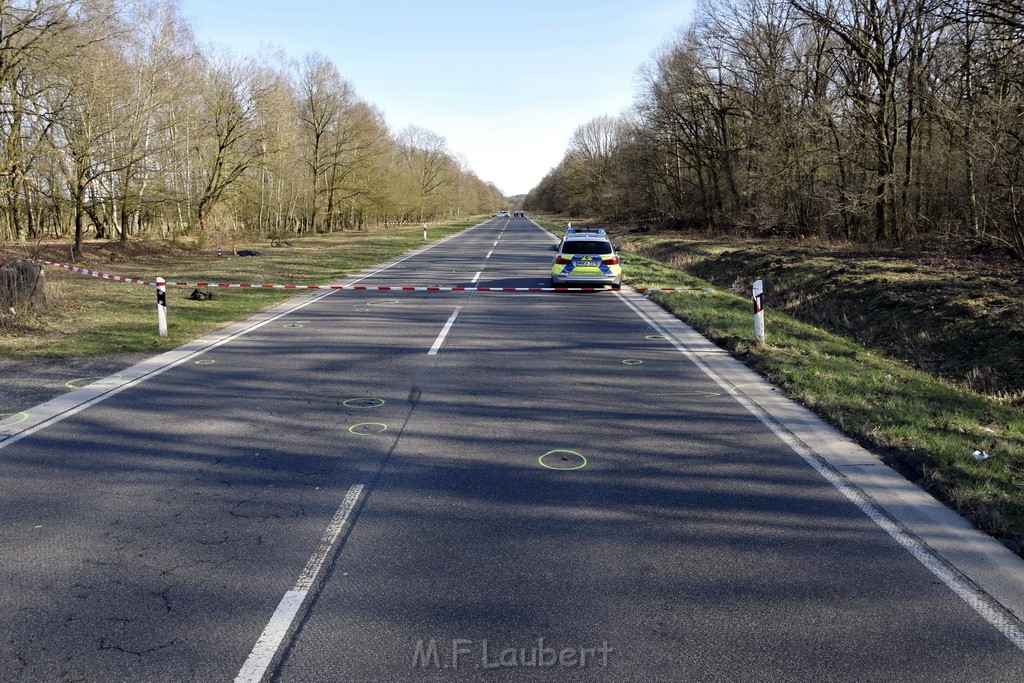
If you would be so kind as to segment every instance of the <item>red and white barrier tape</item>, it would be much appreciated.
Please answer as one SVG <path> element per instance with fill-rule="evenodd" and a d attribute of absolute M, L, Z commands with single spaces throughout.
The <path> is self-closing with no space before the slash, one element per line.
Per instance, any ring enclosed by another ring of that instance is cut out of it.
<path fill-rule="evenodd" d="M 486 292 L 530 292 L 563 291 L 570 289 L 574 291 L 602 291 L 611 289 L 611 286 L 581 287 L 501 287 L 425 286 L 405 286 L 327 285 L 301 285 L 279 284 L 184 282 L 166 281 L 165 286 L 205 288 L 275 289 L 296 290 L 330 290 L 375 291 Z M 40 259 L 39 263 L 63 269 L 71 272 L 108 280 L 155 287 L 158 283 L 137 279 L 114 275 L 90 269 Z M 651 292 L 677 292 L 684 291 L 707 292 L 718 291 L 712 288 L 630 287 L 634 291 L 642 293 Z"/>
<path fill-rule="evenodd" d="M 150 282 L 142 280 L 113 275 L 94 270 L 46 260 L 33 260 L 37 263 L 57 267 L 71 272 L 109 280 L 149 286 L 156 286 L 156 282 Z"/>

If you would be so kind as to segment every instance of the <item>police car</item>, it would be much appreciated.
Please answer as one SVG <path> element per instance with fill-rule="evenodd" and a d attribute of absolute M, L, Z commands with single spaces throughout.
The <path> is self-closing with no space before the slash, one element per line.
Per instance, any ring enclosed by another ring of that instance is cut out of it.
<path fill-rule="evenodd" d="M 549 250 L 558 252 L 551 267 L 551 284 L 555 287 L 577 286 L 598 286 L 607 285 L 617 289 L 621 286 L 621 268 L 618 256 L 604 229 L 575 229 L 570 227 L 558 245 L 549 247 Z"/>

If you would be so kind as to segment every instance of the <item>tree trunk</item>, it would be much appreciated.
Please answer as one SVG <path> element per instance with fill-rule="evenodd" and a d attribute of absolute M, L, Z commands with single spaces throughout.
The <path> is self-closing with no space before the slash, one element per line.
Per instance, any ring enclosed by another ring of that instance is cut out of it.
<path fill-rule="evenodd" d="M 84 227 L 84 216 L 85 212 L 84 203 L 84 188 L 79 181 L 73 189 L 73 195 L 72 199 L 74 206 L 74 239 L 73 254 L 77 256 L 81 256 Z"/>

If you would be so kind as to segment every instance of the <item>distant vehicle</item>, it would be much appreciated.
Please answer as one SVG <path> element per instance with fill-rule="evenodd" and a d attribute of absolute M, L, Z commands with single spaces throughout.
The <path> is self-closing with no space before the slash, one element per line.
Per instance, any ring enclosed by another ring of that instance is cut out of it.
<path fill-rule="evenodd" d="M 502 210 L 495 214 L 496 217 L 503 218 L 507 218 L 511 217 L 511 214 L 509 210 Z"/>
<path fill-rule="evenodd" d="M 605 229 L 575 229 L 570 227 L 558 245 L 549 246 L 549 250 L 558 252 L 551 266 L 551 284 L 555 287 L 560 287 L 576 285 L 589 286 L 609 285 L 616 290 L 621 287 L 621 266 L 616 250 L 607 236 Z"/>

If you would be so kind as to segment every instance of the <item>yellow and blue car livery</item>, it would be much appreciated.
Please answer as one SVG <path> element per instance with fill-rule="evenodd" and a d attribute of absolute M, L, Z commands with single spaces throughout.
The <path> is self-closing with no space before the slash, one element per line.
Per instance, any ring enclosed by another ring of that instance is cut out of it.
<path fill-rule="evenodd" d="M 604 229 L 579 229 L 569 228 L 559 244 L 549 248 L 557 253 L 551 267 L 551 283 L 553 287 L 578 286 L 610 286 L 617 289 L 621 284 L 621 268 L 618 256 Z"/>

